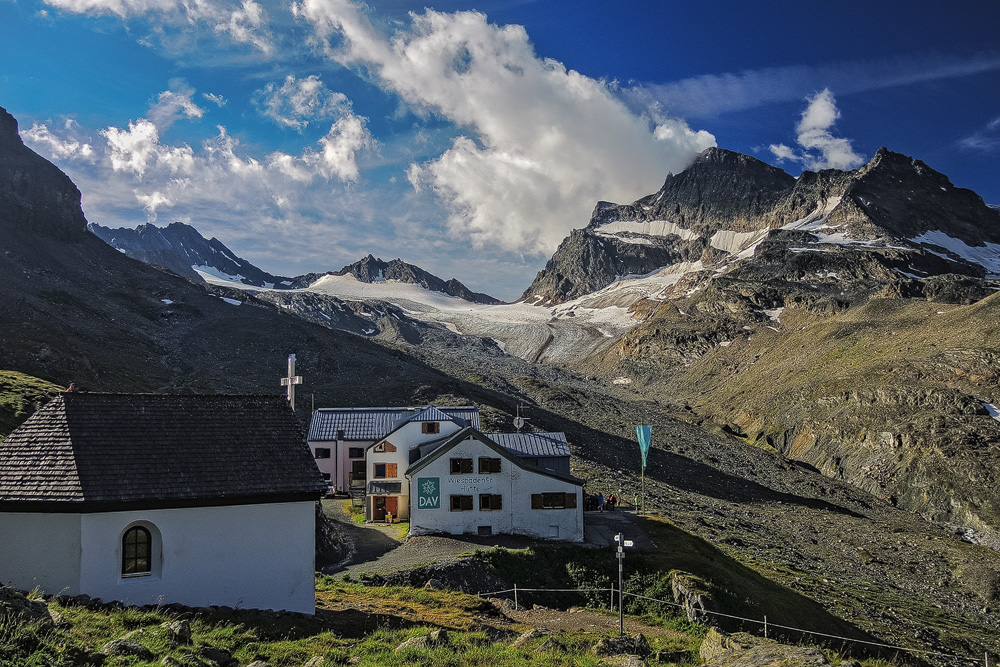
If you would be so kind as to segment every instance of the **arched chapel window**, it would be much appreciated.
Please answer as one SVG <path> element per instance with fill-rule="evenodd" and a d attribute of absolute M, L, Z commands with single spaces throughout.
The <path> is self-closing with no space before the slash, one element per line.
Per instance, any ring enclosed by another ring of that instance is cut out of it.
<path fill-rule="evenodd" d="M 150 532 L 145 527 L 135 526 L 126 531 L 122 539 L 122 576 L 151 574 L 151 561 L 152 541 Z"/>

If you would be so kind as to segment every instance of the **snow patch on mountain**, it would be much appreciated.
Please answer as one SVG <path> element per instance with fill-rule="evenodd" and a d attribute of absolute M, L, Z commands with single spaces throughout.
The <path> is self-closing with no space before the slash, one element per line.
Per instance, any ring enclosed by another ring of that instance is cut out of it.
<path fill-rule="evenodd" d="M 815 210 L 807 216 L 787 224 L 782 227 L 782 229 L 789 230 L 799 230 L 812 231 L 827 227 L 826 223 L 830 215 L 842 200 L 842 196 L 836 196 L 828 198 L 822 202 L 818 203 Z"/>
<path fill-rule="evenodd" d="M 987 242 L 982 246 L 971 246 L 959 239 L 950 236 L 941 231 L 934 230 L 926 232 L 912 239 L 912 242 L 923 246 L 925 250 L 946 259 L 952 259 L 948 254 L 935 250 L 935 246 L 943 249 L 971 263 L 977 264 L 985 268 L 991 278 L 1000 278 L 1000 244 Z"/>
<path fill-rule="evenodd" d="M 621 234 L 635 234 L 649 236 L 665 237 L 671 235 L 677 236 L 684 240 L 690 240 L 700 237 L 696 232 L 684 228 L 671 221 L 663 220 L 655 220 L 651 221 L 615 221 L 603 224 L 598 228 L 597 233 L 603 236 L 615 236 L 626 242 L 640 242 L 631 237 L 622 237 Z"/>
<path fill-rule="evenodd" d="M 209 284 L 221 285 L 233 287 L 239 286 L 240 288 L 251 287 L 241 283 L 245 278 L 240 275 L 230 275 L 223 272 L 215 267 L 203 265 L 192 265 L 192 269 L 205 280 Z"/>

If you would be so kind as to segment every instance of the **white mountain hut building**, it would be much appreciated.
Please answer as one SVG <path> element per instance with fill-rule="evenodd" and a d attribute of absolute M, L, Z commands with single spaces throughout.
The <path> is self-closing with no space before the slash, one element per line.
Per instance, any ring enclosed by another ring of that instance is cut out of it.
<path fill-rule="evenodd" d="M 367 482 L 365 503 L 366 521 L 384 521 L 389 516 L 405 521 L 410 520 L 409 485 L 405 477 L 407 468 L 419 453 L 418 446 L 431 442 L 440 442 L 444 438 L 466 427 L 466 421 L 460 418 L 456 419 L 438 408 L 429 406 L 414 414 L 407 415 L 396 423 L 393 429 L 366 449 L 366 470 Z"/>
<path fill-rule="evenodd" d="M 583 541 L 583 480 L 570 475 L 570 451 L 564 433 L 485 434 L 433 406 L 400 420 L 392 431 L 366 448 L 366 477 L 365 516 L 368 521 L 402 520 L 410 522 L 410 536 L 431 533 L 468 534 L 517 534 L 571 541 Z"/>
<path fill-rule="evenodd" d="M 144 395 L 65 393 L 54 398 L 0 443 L 0 582 L 26 591 L 37 587 L 48 594 L 85 595 L 135 605 L 175 603 L 191 606 L 221 606 L 315 613 L 315 504 L 326 487 L 286 399 L 280 396 Z"/>
<path fill-rule="evenodd" d="M 411 407 L 379 407 L 321 408 L 314 411 L 310 423 L 308 441 L 319 469 L 328 483 L 332 494 L 353 493 L 360 497 L 365 495 L 368 476 L 365 464 L 365 450 L 370 446 L 425 409 L 425 406 Z M 460 424 L 479 427 L 479 412 L 476 406 L 438 407 L 445 420 L 454 420 Z"/>
<path fill-rule="evenodd" d="M 530 463 L 531 455 L 545 451 L 560 439 L 566 444 L 563 434 L 505 434 L 507 442 L 521 447 L 522 457 L 514 449 L 499 445 L 493 438 L 472 428 L 464 428 L 440 441 L 419 446 L 421 455 L 407 470 L 405 476 L 412 491 L 410 513 L 410 535 L 437 533 L 488 535 L 509 534 L 576 542 L 584 541 L 583 488 L 585 481 L 570 474 L 568 445 L 565 456 L 543 456 L 560 468 L 565 460 L 566 472 Z"/>

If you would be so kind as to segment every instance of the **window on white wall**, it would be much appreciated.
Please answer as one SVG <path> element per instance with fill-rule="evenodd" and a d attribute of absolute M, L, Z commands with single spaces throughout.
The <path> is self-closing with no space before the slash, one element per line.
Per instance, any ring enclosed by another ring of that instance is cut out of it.
<path fill-rule="evenodd" d="M 391 478 L 396 478 L 398 469 L 396 462 L 387 464 L 383 463 L 374 464 L 374 478 L 378 479 Z"/>
<path fill-rule="evenodd" d="M 152 554 L 152 538 L 149 530 L 142 526 L 134 526 L 126 531 L 122 538 L 122 576 L 142 576 L 151 574 Z"/>
<path fill-rule="evenodd" d="M 450 474 L 465 474 L 473 472 L 473 462 L 471 458 L 450 458 Z"/>
<path fill-rule="evenodd" d="M 501 458 L 479 457 L 478 462 L 478 470 L 479 474 L 484 474 L 499 473 L 501 470 Z"/>
<path fill-rule="evenodd" d="M 531 505 L 532 509 L 552 509 L 577 508 L 577 497 L 575 493 L 561 493 L 544 493 L 531 495 Z"/>
<path fill-rule="evenodd" d="M 317 459 L 330 458 L 331 454 L 331 448 L 315 448 L 315 458 Z"/>
<path fill-rule="evenodd" d="M 479 508 L 481 511 L 502 510 L 502 496 L 498 494 L 480 494 L 479 498 L 480 500 L 480 504 Z"/>
<path fill-rule="evenodd" d="M 473 510 L 473 496 L 469 495 L 451 495 L 450 498 L 451 511 L 469 511 Z"/>

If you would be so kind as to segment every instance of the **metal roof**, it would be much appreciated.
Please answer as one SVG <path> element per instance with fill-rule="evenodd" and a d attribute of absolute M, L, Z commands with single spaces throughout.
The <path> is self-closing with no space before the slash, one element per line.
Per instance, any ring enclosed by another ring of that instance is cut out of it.
<path fill-rule="evenodd" d="M 391 482 L 371 481 L 369 484 L 367 493 L 376 495 L 387 494 L 397 494 L 401 493 L 401 482 Z"/>
<path fill-rule="evenodd" d="M 310 425 L 308 437 L 309 441 L 377 441 L 392 431 L 401 423 L 425 415 L 433 414 L 441 416 L 424 420 L 440 421 L 451 420 L 463 425 L 479 426 L 479 409 L 474 406 L 444 407 L 422 406 L 410 407 L 366 407 L 344 408 L 321 408 L 314 411 Z M 338 437 L 339 431 L 343 431 L 343 435 Z"/>
<path fill-rule="evenodd" d="M 524 470 L 570 482 L 579 485 L 584 485 L 586 481 L 567 472 L 555 470 L 538 466 L 523 460 L 522 455 L 516 454 L 513 450 L 499 445 L 490 437 L 474 428 L 466 427 L 447 437 L 442 444 L 409 466 L 405 474 L 409 478 L 443 455 L 465 439 L 472 438 L 477 440 Z M 562 435 L 560 434 L 512 434 L 516 435 Z"/>
<path fill-rule="evenodd" d="M 571 452 L 564 432 L 550 432 L 548 433 L 491 433 L 486 435 L 494 442 L 520 457 L 556 457 L 569 456 Z"/>

